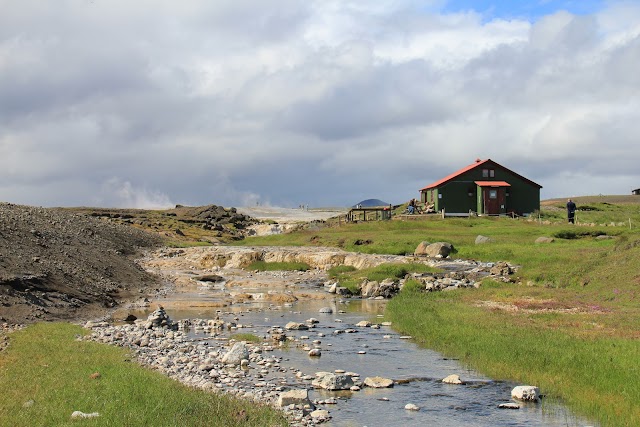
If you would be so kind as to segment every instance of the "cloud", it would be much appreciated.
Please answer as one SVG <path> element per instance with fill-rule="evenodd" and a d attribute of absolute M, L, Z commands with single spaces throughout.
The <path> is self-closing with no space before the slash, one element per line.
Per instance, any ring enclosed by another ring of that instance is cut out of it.
<path fill-rule="evenodd" d="M 0 200 L 39 205 L 169 206 L 175 203 L 198 204 L 350 205 L 367 197 L 397 202 L 416 196 L 418 189 L 480 158 L 490 158 L 543 185 L 543 197 L 600 193 L 625 193 L 638 186 L 640 175 L 632 160 L 640 118 L 640 7 L 633 2 L 591 3 L 586 10 L 550 9 L 549 3 L 534 11 L 473 9 L 455 3 L 411 0 L 370 2 L 358 0 L 275 1 L 262 4 L 248 1 L 135 2 L 67 0 L 53 4 L 29 0 L 3 3 L 0 30 Z"/>

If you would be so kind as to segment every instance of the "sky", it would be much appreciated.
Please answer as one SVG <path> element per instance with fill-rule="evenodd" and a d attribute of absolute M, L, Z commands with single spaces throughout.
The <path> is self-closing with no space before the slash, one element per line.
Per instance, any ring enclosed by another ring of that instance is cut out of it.
<path fill-rule="evenodd" d="M 282 0 L 258 1 L 236 0 L 126 0 L 0 0 L 0 201 L 39 206 L 81 206 L 163 208 L 179 205 L 267 206 L 298 207 L 349 206 L 371 197 L 398 204 L 419 196 L 419 189 L 479 159 L 489 158 L 541 185 L 541 199 L 602 194 L 629 194 L 640 185 L 640 146 L 640 2 L 608 0 L 500 0 Z"/>

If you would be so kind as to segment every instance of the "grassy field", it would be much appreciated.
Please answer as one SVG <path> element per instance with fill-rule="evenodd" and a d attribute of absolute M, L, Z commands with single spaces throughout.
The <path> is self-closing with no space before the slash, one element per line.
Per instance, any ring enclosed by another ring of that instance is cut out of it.
<path fill-rule="evenodd" d="M 537 385 L 549 396 L 561 399 L 579 414 L 584 415 L 606 426 L 640 426 L 640 251 L 640 197 L 617 196 L 574 199 L 578 205 L 577 225 L 566 224 L 565 199 L 544 202 L 540 213 L 531 219 L 493 218 L 483 217 L 443 219 L 436 215 L 393 221 L 350 224 L 283 235 L 246 239 L 246 245 L 313 245 L 334 246 L 357 252 L 402 254 L 411 253 L 421 241 L 448 241 L 456 247 L 453 257 L 486 261 L 507 261 L 520 267 L 510 283 L 496 283 L 486 279 L 480 288 L 444 293 L 422 293 L 415 283 L 408 285 L 388 306 L 386 315 L 402 333 L 410 334 L 421 344 L 439 351 L 493 377 Z M 475 245 L 477 235 L 491 237 L 491 243 Z M 554 237 L 554 243 L 535 244 L 536 237 Z"/>
<path fill-rule="evenodd" d="M 253 403 L 189 388 L 156 372 L 143 368 L 131 361 L 126 350 L 101 344 L 75 340 L 76 334 L 83 334 L 83 328 L 63 323 L 40 323 L 11 334 L 11 345 L 0 353 L 0 426 L 103 426 L 283 426 L 288 424 L 279 412 Z M 101 414 L 97 418 L 74 420 L 70 415 L 75 411 Z"/>

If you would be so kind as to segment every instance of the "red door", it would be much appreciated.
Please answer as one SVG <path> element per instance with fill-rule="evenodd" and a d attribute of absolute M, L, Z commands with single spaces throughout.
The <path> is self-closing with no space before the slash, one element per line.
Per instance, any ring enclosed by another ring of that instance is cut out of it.
<path fill-rule="evenodd" d="M 504 188 L 498 187 L 483 188 L 484 214 L 495 215 L 500 214 L 504 212 L 505 197 L 505 193 Z"/>

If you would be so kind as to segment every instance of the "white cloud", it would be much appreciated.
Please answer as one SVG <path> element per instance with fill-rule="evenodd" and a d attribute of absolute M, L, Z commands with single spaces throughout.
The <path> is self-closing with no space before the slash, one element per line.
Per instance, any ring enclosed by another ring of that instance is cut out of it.
<path fill-rule="evenodd" d="M 370 196 L 396 202 L 416 195 L 419 188 L 479 158 L 491 158 L 545 186 L 542 194 L 626 193 L 640 184 L 640 174 L 632 161 L 640 119 L 640 6 L 630 2 L 608 2 L 603 10 L 582 16 L 560 11 L 529 22 L 522 19 L 489 19 L 480 12 L 437 13 L 444 1 L 275 1 L 262 4 L 248 1 L 188 2 L 61 1 L 54 4 L 29 0 L 3 3 L 0 24 L 0 199 L 19 203 L 56 205 L 107 204 L 137 207 L 178 203 L 203 204 L 349 205 Z"/>

